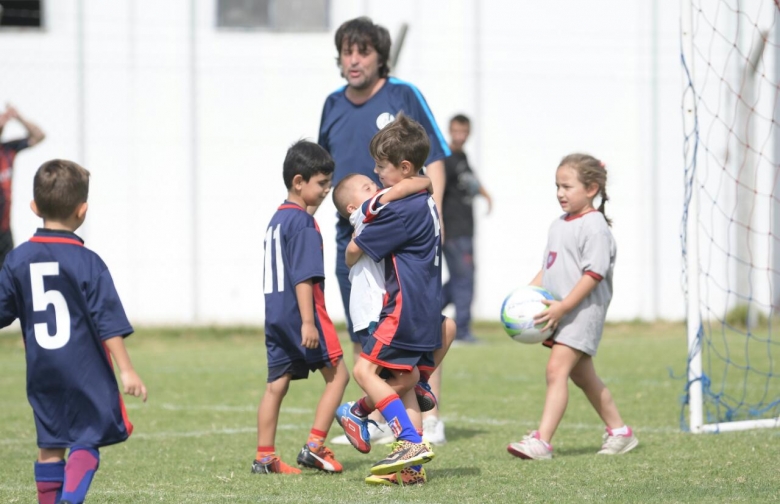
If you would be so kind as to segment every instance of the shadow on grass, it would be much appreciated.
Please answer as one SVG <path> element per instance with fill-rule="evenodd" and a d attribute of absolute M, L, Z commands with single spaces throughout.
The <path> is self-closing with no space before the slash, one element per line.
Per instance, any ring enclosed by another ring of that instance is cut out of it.
<path fill-rule="evenodd" d="M 443 479 L 450 478 L 456 478 L 473 476 L 477 476 L 481 475 L 481 469 L 477 467 L 459 467 L 457 468 L 431 469 L 426 469 L 430 477 L 443 478 Z"/>
<path fill-rule="evenodd" d="M 478 429 L 466 428 L 451 426 L 447 426 L 446 431 L 446 437 L 448 441 L 451 441 L 471 438 L 481 434 L 485 434 L 487 431 Z"/>

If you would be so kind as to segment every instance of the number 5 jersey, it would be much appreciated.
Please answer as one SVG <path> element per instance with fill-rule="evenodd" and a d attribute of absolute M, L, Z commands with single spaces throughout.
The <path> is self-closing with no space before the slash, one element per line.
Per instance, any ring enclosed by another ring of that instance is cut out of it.
<path fill-rule="evenodd" d="M 132 431 L 113 370 L 110 355 L 103 341 L 116 336 L 126 337 L 133 332 L 106 265 L 96 253 L 84 247 L 82 240 L 72 232 L 39 229 L 30 240 L 9 253 L 0 273 L 0 327 L 6 327 L 19 317 L 25 345 L 27 368 L 27 394 L 34 413 L 39 448 L 65 448 L 74 446 L 99 447 L 125 441 Z"/>

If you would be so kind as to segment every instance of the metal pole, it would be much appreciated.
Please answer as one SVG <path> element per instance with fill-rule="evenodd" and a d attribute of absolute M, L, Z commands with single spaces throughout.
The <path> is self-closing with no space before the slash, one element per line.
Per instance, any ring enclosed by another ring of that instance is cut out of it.
<path fill-rule="evenodd" d="M 690 196 L 687 207 L 685 248 L 686 252 L 687 290 L 688 380 L 689 422 L 691 432 L 702 433 L 703 415 L 702 364 L 700 332 L 701 326 L 699 283 L 698 216 L 698 194 L 699 186 L 696 167 L 696 147 L 698 139 L 693 81 L 694 77 L 693 58 L 693 31 L 692 0 L 681 0 L 681 35 L 683 64 L 685 65 L 683 76 L 684 82 L 683 114 L 685 141 L 685 166 L 690 186 Z"/>
<path fill-rule="evenodd" d="M 659 261 L 658 244 L 662 243 L 658 223 L 657 213 L 660 206 L 658 202 L 660 169 L 659 164 L 659 80 L 659 0 L 652 0 L 651 11 L 652 42 L 651 47 L 651 101 L 650 164 L 651 168 L 650 183 L 650 198 L 649 221 L 652 242 L 648 249 L 650 253 L 651 281 L 650 317 L 654 320 L 659 317 L 660 284 L 659 280 L 661 271 Z"/>
<path fill-rule="evenodd" d="M 192 261 L 191 268 L 192 294 L 192 312 L 191 321 L 196 324 L 199 320 L 199 297 L 200 293 L 199 272 L 199 244 L 198 209 L 199 174 L 198 141 L 198 110 L 197 39 L 197 0 L 190 0 L 190 59 L 189 63 L 190 97 L 190 171 L 191 175 L 190 194 L 191 241 Z"/>
<path fill-rule="evenodd" d="M 780 240 L 780 201 L 777 200 L 780 196 L 780 96 L 775 92 L 774 125 L 773 131 L 774 137 L 774 161 L 775 177 L 772 201 L 772 234 L 773 238 L 772 249 L 772 282 L 771 286 L 772 292 L 772 315 L 780 306 Z M 780 49 L 777 45 L 780 41 L 780 6 L 775 11 L 774 27 L 775 83 L 780 83 Z"/>

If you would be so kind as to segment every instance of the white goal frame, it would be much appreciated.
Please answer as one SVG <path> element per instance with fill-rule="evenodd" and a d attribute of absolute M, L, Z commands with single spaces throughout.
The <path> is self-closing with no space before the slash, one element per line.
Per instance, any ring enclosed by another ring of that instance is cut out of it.
<path fill-rule="evenodd" d="M 685 140 L 684 152 L 685 156 L 685 168 L 691 172 L 687 174 L 691 190 L 687 210 L 685 249 L 686 253 L 687 295 L 687 327 L 688 361 L 687 377 L 688 385 L 689 429 L 693 433 L 712 433 L 745 430 L 759 428 L 780 428 L 780 417 L 775 418 L 712 423 L 704 423 L 702 351 L 702 320 L 700 307 L 699 235 L 699 199 L 698 190 L 700 186 L 696 164 L 698 127 L 696 115 L 696 102 L 695 91 L 686 85 L 683 101 L 683 117 Z M 681 0 L 681 46 L 683 60 L 685 65 L 683 80 L 693 82 L 694 69 L 693 64 L 693 7 L 692 0 Z M 780 39 L 780 25 L 776 29 Z"/>

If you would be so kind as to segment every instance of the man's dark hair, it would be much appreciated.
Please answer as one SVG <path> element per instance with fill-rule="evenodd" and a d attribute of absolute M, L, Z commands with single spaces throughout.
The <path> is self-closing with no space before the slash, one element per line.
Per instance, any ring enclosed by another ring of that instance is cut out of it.
<path fill-rule="evenodd" d="M 450 123 L 456 122 L 460 124 L 463 124 L 467 126 L 470 126 L 470 120 L 466 115 L 462 114 L 457 114 L 451 118 Z"/>
<path fill-rule="evenodd" d="M 74 162 L 60 159 L 55 159 L 41 164 L 34 177 L 34 201 L 41 216 L 45 219 L 52 219 L 63 220 L 71 217 L 78 207 L 87 200 L 89 187 L 90 172 Z"/>
<path fill-rule="evenodd" d="M 299 140 L 288 149 L 283 165 L 283 177 L 286 188 L 291 190 L 293 178 L 297 175 L 301 175 L 304 181 L 309 181 L 311 177 L 317 174 L 322 174 L 329 175 L 333 173 L 335 166 L 335 162 L 327 151 L 316 143 L 304 140 Z"/>
<path fill-rule="evenodd" d="M 377 52 L 379 57 L 379 77 L 384 78 L 388 76 L 390 72 L 389 63 L 391 44 L 391 38 L 388 30 L 384 27 L 373 23 L 371 19 L 367 17 L 358 17 L 342 24 L 338 29 L 335 36 L 335 44 L 337 51 L 337 64 L 340 68 L 340 55 L 345 42 L 349 48 L 356 44 L 361 52 L 365 52 L 369 46 L 373 47 Z"/>

